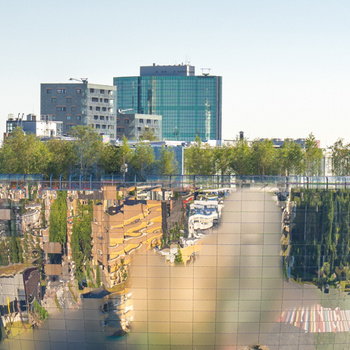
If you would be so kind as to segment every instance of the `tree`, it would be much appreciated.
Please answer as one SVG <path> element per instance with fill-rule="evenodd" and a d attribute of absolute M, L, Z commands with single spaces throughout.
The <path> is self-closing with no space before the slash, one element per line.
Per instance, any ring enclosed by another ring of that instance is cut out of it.
<path fill-rule="evenodd" d="M 120 171 L 120 158 L 118 153 L 118 149 L 112 144 L 106 144 L 108 145 L 104 145 L 102 149 L 100 161 L 100 165 L 103 170 L 106 174 L 119 173 Z"/>
<path fill-rule="evenodd" d="M 305 142 L 305 150 L 304 154 L 305 164 L 305 170 L 306 176 L 318 176 L 321 170 L 321 162 L 323 154 L 322 150 L 319 147 L 314 135 L 311 132 Z"/>
<path fill-rule="evenodd" d="M 174 151 L 170 148 L 168 148 L 163 145 L 161 149 L 161 151 L 159 159 L 157 162 L 158 173 L 161 175 L 168 175 L 175 174 L 177 169 L 177 162 L 174 155 Z"/>
<path fill-rule="evenodd" d="M 230 163 L 230 157 L 232 153 L 232 147 L 231 147 L 226 144 L 225 143 L 222 147 L 218 147 L 214 148 L 213 152 L 215 165 L 218 172 L 222 175 L 227 175 L 230 171 L 229 165 Z"/>
<path fill-rule="evenodd" d="M 135 171 L 140 173 L 141 179 L 143 181 L 145 180 L 145 176 L 148 170 L 150 169 L 154 162 L 154 153 L 152 148 L 149 143 L 142 142 L 138 142 L 136 145 L 134 154 L 133 155 L 131 162 L 135 170 Z"/>
<path fill-rule="evenodd" d="M 247 141 L 242 139 L 243 140 L 238 140 L 235 144 L 231 149 L 229 153 L 229 166 L 232 172 L 239 176 L 246 175 L 252 175 L 251 153 L 252 154 L 251 148 L 249 146 Z"/>
<path fill-rule="evenodd" d="M 343 143 L 344 139 L 338 139 L 330 148 L 332 155 L 332 171 L 334 175 L 339 176 L 346 176 L 349 174 L 350 170 L 349 158 L 350 154 L 350 144 L 345 144 Z"/>
<path fill-rule="evenodd" d="M 51 207 L 50 214 L 49 236 L 50 242 L 58 242 L 64 244 L 67 240 L 67 191 L 57 191 L 57 197 L 54 201 Z"/>
<path fill-rule="evenodd" d="M 212 148 L 208 145 L 203 146 L 200 138 L 197 134 L 196 137 L 195 144 L 185 150 L 185 169 L 187 174 L 192 175 L 211 175 L 215 174 L 215 168 L 214 153 Z"/>
<path fill-rule="evenodd" d="M 272 140 L 265 139 L 264 141 L 256 140 L 252 145 L 251 158 L 252 164 L 253 174 L 258 175 L 275 175 L 277 172 L 277 168 L 275 159 L 276 155 L 276 151 L 273 144 Z"/>
<path fill-rule="evenodd" d="M 4 173 L 9 173 L 28 174 L 43 173 L 46 171 L 47 165 L 50 160 L 50 154 L 45 144 L 40 141 L 34 134 L 25 134 L 22 129 L 17 127 L 9 136 L 0 150 L 0 161 L 1 171 Z"/>
<path fill-rule="evenodd" d="M 98 133 L 93 127 L 89 126 L 83 126 L 79 125 L 72 128 L 70 132 L 71 136 L 74 138 L 73 145 L 79 159 L 80 175 L 86 175 L 91 172 L 91 168 L 97 165 L 101 156 L 102 149 L 103 145 L 101 136 Z"/>
<path fill-rule="evenodd" d="M 152 141 L 156 141 L 157 139 L 157 137 L 153 128 L 147 127 L 145 127 L 141 135 L 139 135 L 139 141 L 143 141 L 145 140 Z"/>
<path fill-rule="evenodd" d="M 61 173 L 64 179 L 68 179 L 69 173 L 74 167 L 78 166 L 79 162 L 78 155 L 75 149 L 74 144 L 70 141 L 60 140 L 56 139 L 52 139 L 47 142 L 47 147 L 50 153 L 50 159 L 48 163 L 46 172 L 47 178 L 52 174 L 54 179 L 58 179 Z"/>
<path fill-rule="evenodd" d="M 298 175 L 302 174 L 303 170 L 303 156 L 304 158 L 303 152 L 301 146 L 291 140 L 286 139 L 284 142 L 282 148 L 278 150 L 278 154 L 277 158 L 280 169 L 279 171 L 281 175 L 285 175 L 287 176 L 291 174 Z"/>

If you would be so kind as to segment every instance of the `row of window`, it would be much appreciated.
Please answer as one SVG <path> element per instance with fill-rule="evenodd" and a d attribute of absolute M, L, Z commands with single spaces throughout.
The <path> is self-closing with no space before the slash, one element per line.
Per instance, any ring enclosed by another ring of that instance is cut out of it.
<path fill-rule="evenodd" d="M 104 107 L 96 106 L 95 110 L 98 111 L 102 111 L 100 110 L 104 111 L 107 111 L 107 107 Z M 113 108 L 108 108 L 108 112 L 113 113 Z M 89 110 L 91 111 L 93 110 L 93 106 L 89 106 Z"/>
<path fill-rule="evenodd" d="M 98 92 L 98 89 L 90 88 L 90 93 L 95 93 L 95 91 Z M 107 92 L 104 90 L 105 89 L 100 89 L 99 92 L 100 94 L 104 94 Z M 113 95 L 113 90 L 108 90 L 107 93 L 110 95 Z"/>
<path fill-rule="evenodd" d="M 95 128 L 98 129 L 102 128 L 103 129 L 107 129 L 112 130 L 114 129 L 114 125 L 109 125 L 101 124 L 103 125 L 99 124 L 95 124 Z"/>
<path fill-rule="evenodd" d="M 56 91 L 57 94 L 65 94 L 67 93 L 67 89 L 65 88 L 57 88 Z M 76 92 L 77 94 L 81 94 L 82 93 L 82 89 L 80 88 L 76 88 Z M 47 88 L 46 90 L 47 94 L 52 94 L 52 88 Z"/>
<path fill-rule="evenodd" d="M 108 117 L 110 116 L 102 116 L 94 115 L 94 120 L 104 120 L 109 121 L 107 120 L 114 121 L 114 117 L 112 116 Z"/>
<path fill-rule="evenodd" d="M 51 97 L 51 103 L 57 103 L 57 98 L 55 97 Z M 66 103 L 71 103 L 72 101 L 71 97 L 67 97 L 66 99 Z"/>
<path fill-rule="evenodd" d="M 91 98 L 92 102 L 100 102 L 109 103 L 109 101 L 112 105 L 113 101 L 114 100 L 110 100 L 107 98 L 104 99 L 102 98 L 93 97 Z"/>

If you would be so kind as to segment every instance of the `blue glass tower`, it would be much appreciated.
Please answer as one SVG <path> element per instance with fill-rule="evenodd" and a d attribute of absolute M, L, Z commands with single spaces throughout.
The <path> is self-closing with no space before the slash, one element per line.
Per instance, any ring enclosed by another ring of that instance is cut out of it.
<path fill-rule="evenodd" d="M 117 88 L 117 109 L 131 111 L 142 114 L 154 114 L 162 116 L 162 132 L 164 140 L 194 141 L 197 134 L 203 140 L 215 139 L 220 140 L 222 135 L 222 115 L 221 111 L 222 99 L 222 77 L 205 74 L 198 76 L 194 76 L 194 67 L 189 65 L 167 66 L 154 66 L 141 67 L 139 77 L 115 77 L 113 83 Z"/>

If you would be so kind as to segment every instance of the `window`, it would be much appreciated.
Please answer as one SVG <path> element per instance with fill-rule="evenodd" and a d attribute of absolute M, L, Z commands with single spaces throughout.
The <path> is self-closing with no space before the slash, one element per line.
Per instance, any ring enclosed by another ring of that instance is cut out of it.
<path fill-rule="evenodd" d="M 51 94 L 52 93 L 52 89 L 50 88 L 48 89 L 46 89 L 47 94 Z"/>
<path fill-rule="evenodd" d="M 106 93 L 105 92 L 105 90 L 101 89 L 100 92 L 102 94 Z"/>
<path fill-rule="evenodd" d="M 110 134 L 110 137 L 113 138 L 116 136 L 114 134 Z"/>
<path fill-rule="evenodd" d="M 106 121 L 110 120 L 109 119 L 108 115 L 107 117 L 106 115 Z"/>
<path fill-rule="evenodd" d="M 96 124 L 96 129 L 100 129 L 100 124 Z"/>
<path fill-rule="evenodd" d="M 71 103 L 71 98 L 69 97 L 66 98 L 66 103 Z"/>
<path fill-rule="evenodd" d="M 76 111 L 76 106 L 71 106 L 71 111 Z"/>
<path fill-rule="evenodd" d="M 76 91 L 77 94 L 81 94 L 82 90 L 81 88 L 77 88 Z"/>
<path fill-rule="evenodd" d="M 139 119 L 139 124 L 143 124 L 143 119 Z"/>
<path fill-rule="evenodd" d="M 56 119 L 56 115 L 52 115 L 52 120 L 55 121 Z"/>
<path fill-rule="evenodd" d="M 117 130 L 117 132 L 123 132 L 124 130 L 124 128 L 122 128 L 118 127 Z"/>
<path fill-rule="evenodd" d="M 58 111 L 66 111 L 66 106 L 57 106 L 56 109 Z"/>
<path fill-rule="evenodd" d="M 64 88 L 59 88 L 55 91 L 59 94 L 66 94 L 66 89 Z"/>
<path fill-rule="evenodd" d="M 98 116 L 96 115 L 94 115 L 94 120 L 98 120 Z"/>
<path fill-rule="evenodd" d="M 137 127 L 137 130 L 140 131 L 141 131 L 141 127 Z"/>
<path fill-rule="evenodd" d="M 149 119 L 147 119 L 147 124 L 151 124 L 151 120 Z"/>
<path fill-rule="evenodd" d="M 100 116 L 100 120 L 104 120 L 104 116 Z"/>
<path fill-rule="evenodd" d="M 79 120 L 81 120 L 81 115 L 76 115 L 76 119 Z"/>
<path fill-rule="evenodd" d="M 67 115 L 66 118 L 67 120 L 71 120 L 71 115 Z"/>
<path fill-rule="evenodd" d="M 102 111 L 107 111 L 107 108 L 106 107 L 102 107 Z"/>
<path fill-rule="evenodd" d="M 109 99 L 104 99 L 104 102 L 107 103 L 109 102 Z M 102 101 L 101 100 L 101 102 L 102 102 Z"/>
<path fill-rule="evenodd" d="M 106 125 L 103 124 L 102 127 L 102 129 L 106 129 Z"/>
<path fill-rule="evenodd" d="M 92 97 L 92 102 L 98 102 L 98 98 L 94 97 Z"/>
<path fill-rule="evenodd" d="M 94 91 L 95 93 L 94 88 L 90 88 L 90 93 L 94 93 Z"/>
<path fill-rule="evenodd" d="M 124 119 L 124 124 L 129 124 L 129 119 Z"/>
<path fill-rule="evenodd" d="M 153 120 L 155 121 L 153 122 L 155 126 L 157 124 L 157 120 Z"/>
<path fill-rule="evenodd" d="M 89 108 L 92 112 L 93 107 L 91 106 Z"/>
<path fill-rule="evenodd" d="M 56 97 L 52 97 L 51 99 L 51 103 L 56 103 L 57 101 Z"/>
<path fill-rule="evenodd" d="M 96 107 L 96 111 L 100 111 L 100 107 L 98 107 L 100 106 Z"/>
<path fill-rule="evenodd" d="M 110 121 L 114 121 L 114 117 L 112 116 L 110 116 Z M 118 118 L 118 121 L 120 121 L 120 118 Z"/>
<path fill-rule="evenodd" d="M 108 129 L 114 129 L 114 125 L 110 125 L 109 124 Z"/>
<path fill-rule="evenodd" d="M 108 93 L 109 95 L 113 95 L 113 91 L 111 90 L 109 90 Z"/>

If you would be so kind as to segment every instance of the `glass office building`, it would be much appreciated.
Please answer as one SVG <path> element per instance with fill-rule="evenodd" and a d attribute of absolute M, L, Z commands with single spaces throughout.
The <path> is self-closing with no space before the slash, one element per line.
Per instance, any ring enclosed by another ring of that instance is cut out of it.
<path fill-rule="evenodd" d="M 117 88 L 117 108 L 122 111 L 126 110 L 136 113 L 162 115 L 162 131 L 164 140 L 170 140 L 193 141 L 198 134 L 202 140 L 217 139 L 222 139 L 222 116 L 221 112 L 222 98 L 222 77 L 205 74 L 201 76 L 194 76 L 194 67 L 186 65 L 179 66 L 159 66 L 141 67 L 141 73 L 139 77 L 115 77 L 113 83 Z"/>

